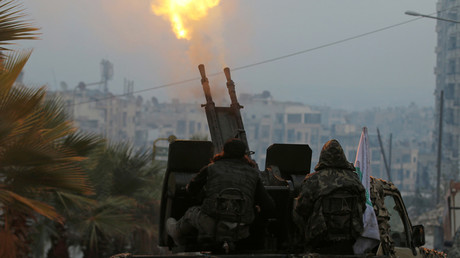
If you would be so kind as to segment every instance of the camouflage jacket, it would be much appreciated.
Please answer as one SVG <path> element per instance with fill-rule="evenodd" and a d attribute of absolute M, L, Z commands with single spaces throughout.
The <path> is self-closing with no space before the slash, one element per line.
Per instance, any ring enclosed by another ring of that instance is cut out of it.
<path fill-rule="evenodd" d="M 320 159 L 315 168 L 316 172 L 307 175 L 302 184 L 295 209 L 298 214 L 303 217 L 304 226 L 307 245 L 313 241 L 319 241 L 324 240 L 327 234 L 327 224 L 323 214 L 322 201 L 324 197 L 326 197 L 338 189 L 344 189 L 357 197 L 357 204 L 352 212 L 352 221 L 353 227 L 351 234 L 355 239 L 362 232 L 363 228 L 362 215 L 365 209 L 365 190 L 356 173 L 353 165 L 347 161 L 340 144 L 334 140 L 330 140 L 323 148 L 320 155 Z"/>
<path fill-rule="evenodd" d="M 255 216 L 254 211 L 254 205 L 260 205 L 262 209 L 274 210 L 274 202 L 265 190 L 259 175 L 258 170 L 248 165 L 246 161 L 238 159 L 222 159 L 210 164 L 202 169 L 191 181 L 187 187 L 188 192 L 192 194 L 197 194 L 203 187 L 205 191 L 205 196 L 202 205 L 202 211 L 209 216 L 216 218 L 215 214 L 216 210 L 217 200 L 222 190 L 231 188 L 238 189 L 243 194 L 244 202 L 241 216 L 239 220 L 243 223 L 249 224 L 253 221 Z"/>

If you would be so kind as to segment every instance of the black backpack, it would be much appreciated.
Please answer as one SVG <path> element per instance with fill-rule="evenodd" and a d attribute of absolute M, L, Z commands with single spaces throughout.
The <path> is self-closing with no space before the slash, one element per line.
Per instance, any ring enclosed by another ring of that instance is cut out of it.
<path fill-rule="evenodd" d="M 246 204 L 244 196 L 240 189 L 234 188 L 226 188 L 221 191 L 216 198 L 214 210 L 215 213 L 213 217 L 219 221 L 235 222 L 240 223 L 241 221 L 241 217 L 245 214 L 246 210 Z"/>
<path fill-rule="evenodd" d="M 348 191 L 344 189 L 339 189 L 326 196 L 322 200 L 322 209 L 323 215 L 325 219 L 327 227 L 327 240 L 335 241 L 348 240 L 353 240 L 354 238 L 353 218 L 357 205 L 358 198 L 356 194 L 353 194 Z"/>

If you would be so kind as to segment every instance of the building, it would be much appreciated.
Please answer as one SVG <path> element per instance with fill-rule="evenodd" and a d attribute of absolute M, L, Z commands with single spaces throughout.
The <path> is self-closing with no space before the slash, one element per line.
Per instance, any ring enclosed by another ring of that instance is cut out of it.
<path fill-rule="evenodd" d="M 460 130 L 460 27 L 457 23 L 438 20 L 436 25 L 437 39 L 437 46 L 435 51 L 437 56 L 437 61 L 435 69 L 436 80 L 435 99 L 436 111 L 435 113 L 436 121 L 439 121 L 440 113 L 441 92 L 444 92 L 442 144 L 442 171 L 446 180 L 458 180 L 459 166 Z M 460 0 L 439 0 L 437 6 L 438 16 L 444 18 L 455 20 L 460 20 Z M 438 141 L 438 127 L 435 128 L 436 142 Z M 437 144 L 434 144 L 433 148 L 437 148 Z"/>
<path fill-rule="evenodd" d="M 128 142 L 138 147 L 145 145 L 147 138 L 147 128 L 143 117 L 144 113 L 142 112 L 143 102 L 142 97 L 135 97 L 129 94 L 119 97 L 115 96 L 110 93 L 92 89 L 87 89 L 82 83 L 74 89 L 70 90 L 65 89 L 55 92 L 50 92 L 50 96 L 58 97 L 65 105 L 67 112 L 72 118 L 76 127 L 85 132 L 98 134 L 115 142 L 124 141 Z"/>
<path fill-rule="evenodd" d="M 244 107 L 241 112 L 250 149 L 255 152 L 253 157 L 262 168 L 265 165 L 266 151 L 269 146 L 274 143 L 287 143 L 308 144 L 313 151 L 313 159 L 317 159 L 322 146 L 321 137 L 321 115 L 319 111 L 315 111 L 309 106 L 299 103 L 274 101 L 269 92 L 263 92 L 265 93 L 253 95 L 243 94 L 239 96 L 239 101 Z"/>
<path fill-rule="evenodd" d="M 176 136 L 179 139 L 205 139 L 210 140 L 209 131 L 204 109 L 197 103 L 183 103 L 176 99 L 175 99 L 170 103 L 159 103 L 155 99 L 147 103 L 144 107 L 145 119 L 146 125 L 149 131 L 148 141 L 150 145 L 157 139 L 162 138 L 166 138 L 172 135 Z"/>

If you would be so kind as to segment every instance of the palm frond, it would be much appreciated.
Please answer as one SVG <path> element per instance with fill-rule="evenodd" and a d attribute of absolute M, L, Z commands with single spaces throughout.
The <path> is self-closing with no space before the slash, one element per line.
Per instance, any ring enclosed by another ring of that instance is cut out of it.
<path fill-rule="evenodd" d="M 104 139 L 97 135 L 79 132 L 77 132 L 67 136 L 62 143 L 65 146 L 75 151 L 75 153 L 81 156 L 87 156 L 93 151 L 100 147 L 105 143 L 105 139 Z"/>
<path fill-rule="evenodd" d="M 2 0 L 0 6 L 0 46 L 5 45 L 11 44 L 10 40 L 11 41 L 18 40 L 24 40 L 37 39 L 39 29 L 34 27 L 34 26 L 24 19 L 26 15 L 24 14 L 24 10 L 21 5 L 17 4 L 17 1 L 13 0 Z M 8 50 L 7 48 L 3 47 L 3 49 Z"/>
<path fill-rule="evenodd" d="M 47 128 L 51 128 L 56 126 L 66 121 L 70 121 L 70 117 L 67 113 L 65 109 L 65 105 L 60 98 L 56 97 L 51 97 L 53 98 L 47 98 L 44 102 L 41 108 L 41 112 L 47 115 L 47 124 L 44 126 Z"/>
<path fill-rule="evenodd" d="M 36 89 L 28 89 L 24 87 L 15 87 L 6 94 L 0 95 L 0 121 L 2 121 L 2 126 L 6 128 L 1 131 L 9 132 L 10 134 L 5 134 L 0 137 L 0 145 L 3 145 L 2 141 L 6 135 L 10 137 L 17 137 L 17 135 L 29 133 L 28 131 L 41 120 L 40 116 L 34 115 L 44 97 L 45 93 L 44 88 Z"/>
<path fill-rule="evenodd" d="M 87 214 L 85 218 L 80 218 L 76 224 L 76 229 L 88 243 L 89 247 L 93 249 L 97 248 L 98 243 L 101 239 L 101 237 L 105 238 L 111 236 L 126 237 L 134 227 L 135 223 L 134 222 L 132 211 L 136 204 L 134 199 L 123 197 L 115 197 L 111 198 L 108 198 L 99 202 L 97 206 L 90 207 L 91 211 Z"/>
<path fill-rule="evenodd" d="M 57 213 L 53 207 L 43 202 L 24 197 L 13 192 L 0 187 L 0 203 L 2 207 L 7 207 L 9 208 L 14 207 L 18 210 L 22 211 L 27 212 L 33 211 L 52 220 L 59 221 L 57 222 L 62 222 L 62 216 Z"/>
<path fill-rule="evenodd" d="M 88 207 L 92 207 L 96 205 L 97 201 L 95 200 L 81 195 L 68 192 L 59 191 L 55 193 L 57 197 L 67 214 L 69 214 L 73 211 L 77 209 L 82 210 L 86 209 Z"/>
<path fill-rule="evenodd" d="M 32 52 L 31 50 L 24 50 L 20 51 L 14 51 L 11 55 L 4 57 L 0 56 L 0 60 L 4 60 L 2 69 L 0 71 L 0 96 L 2 96 L 9 91 L 19 75 L 29 58 Z M 0 20 L 0 39 L 1 37 L 1 22 Z M 1 44 L 1 38 L 0 41 Z"/>
<path fill-rule="evenodd" d="M 89 195 L 93 194 L 93 189 L 89 183 L 87 174 L 79 167 L 72 164 L 65 164 L 27 168 L 10 167 L 2 169 L 1 173 L 5 178 L 9 184 L 9 189 L 13 190 L 18 193 L 26 195 L 41 193 L 42 194 L 53 190 L 68 191 L 85 195 Z"/>

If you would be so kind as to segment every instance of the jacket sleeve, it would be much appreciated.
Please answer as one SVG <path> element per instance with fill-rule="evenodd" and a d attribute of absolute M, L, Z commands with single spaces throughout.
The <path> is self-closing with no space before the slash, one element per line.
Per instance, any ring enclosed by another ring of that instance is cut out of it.
<path fill-rule="evenodd" d="M 187 185 L 186 188 L 187 192 L 193 195 L 199 194 L 202 188 L 203 188 L 207 181 L 208 170 L 208 166 L 205 166 L 195 175 Z"/>
<path fill-rule="evenodd" d="M 305 184 L 308 182 L 304 182 L 301 187 L 301 190 L 296 202 L 295 211 L 300 215 L 304 216 L 308 216 L 310 215 L 313 209 L 313 202 L 311 194 L 307 185 Z"/>
<path fill-rule="evenodd" d="M 261 180 L 259 179 L 257 183 L 255 194 L 255 204 L 260 206 L 264 213 L 271 213 L 275 211 L 275 203 L 264 187 Z"/>

